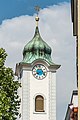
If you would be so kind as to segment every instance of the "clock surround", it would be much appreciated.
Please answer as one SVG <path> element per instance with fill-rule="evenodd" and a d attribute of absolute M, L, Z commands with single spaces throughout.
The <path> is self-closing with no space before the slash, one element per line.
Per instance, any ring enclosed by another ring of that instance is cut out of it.
<path fill-rule="evenodd" d="M 33 67 L 32 72 L 33 75 L 36 79 L 41 80 L 45 78 L 47 74 L 47 70 L 45 66 L 42 64 L 37 64 Z"/>

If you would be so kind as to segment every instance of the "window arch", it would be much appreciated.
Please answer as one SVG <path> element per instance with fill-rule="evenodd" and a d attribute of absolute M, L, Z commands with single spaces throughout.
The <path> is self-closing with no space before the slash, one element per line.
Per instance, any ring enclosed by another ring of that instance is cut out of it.
<path fill-rule="evenodd" d="M 35 111 L 38 112 L 44 112 L 44 97 L 40 95 L 37 95 L 35 98 Z"/>

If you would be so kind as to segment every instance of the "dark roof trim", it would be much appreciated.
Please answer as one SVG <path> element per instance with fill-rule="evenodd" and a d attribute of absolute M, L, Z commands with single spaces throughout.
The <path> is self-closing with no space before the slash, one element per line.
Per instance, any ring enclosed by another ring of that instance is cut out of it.
<path fill-rule="evenodd" d="M 77 5 L 78 1 L 76 0 L 71 0 L 71 14 L 73 25 L 73 35 L 76 36 L 78 35 L 78 14 L 77 16 L 78 12 L 78 6 Z"/>

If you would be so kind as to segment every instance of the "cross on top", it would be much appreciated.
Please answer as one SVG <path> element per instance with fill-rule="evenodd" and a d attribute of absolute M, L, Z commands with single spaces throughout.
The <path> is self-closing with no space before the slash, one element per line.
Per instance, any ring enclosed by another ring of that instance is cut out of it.
<path fill-rule="evenodd" d="M 36 10 L 38 16 L 39 10 L 40 12 L 40 7 L 39 6 L 35 6 L 35 10 Z"/>

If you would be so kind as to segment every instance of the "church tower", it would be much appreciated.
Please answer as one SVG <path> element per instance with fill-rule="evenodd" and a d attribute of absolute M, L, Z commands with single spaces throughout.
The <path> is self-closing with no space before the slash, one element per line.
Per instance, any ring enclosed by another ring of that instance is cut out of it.
<path fill-rule="evenodd" d="M 16 64 L 16 74 L 20 82 L 22 87 L 19 89 L 19 93 L 21 98 L 21 104 L 20 108 L 21 118 L 18 120 L 56 120 L 56 72 L 60 66 L 60 65 L 55 64 L 52 62 L 51 55 L 51 49 L 48 44 L 44 41 L 43 40 L 39 32 L 38 24 L 39 18 L 38 16 L 35 18 L 37 23 L 34 36 L 31 41 L 27 42 L 29 43 L 25 45 L 23 52 L 23 59 L 20 63 Z"/>

